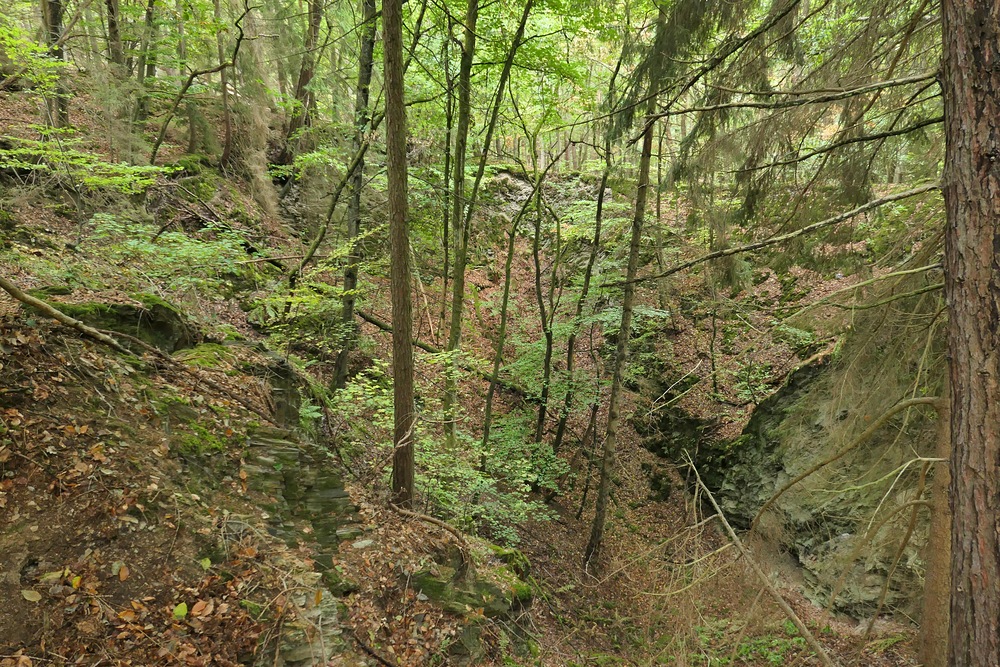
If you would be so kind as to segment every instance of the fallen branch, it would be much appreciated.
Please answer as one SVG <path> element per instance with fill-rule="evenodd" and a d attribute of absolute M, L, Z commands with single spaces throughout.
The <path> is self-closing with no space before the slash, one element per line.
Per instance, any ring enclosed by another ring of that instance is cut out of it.
<path fill-rule="evenodd" d="M 87 325 L 81 321 L 67 315 L 46 302 L 41 300 L 26 293 L 4 277 L 0 277 L 0 287 L 18 301 L 67 326 L 76 330 L 94 340 L 110 347 L 118 352 L 132 357 L 136 356 L 107 334 Z"/>
<path fill-rule="evenodd" d="M 377 662 L 385 667 L 398 667 L 396 664 L 383 657 L 359 638 L 353 628 L 348 628 L 348 631 L 353 640 L 356 642 L 363 652 L 375 659 Z"/>
<path fill-rule="evenodd" d="M 241 405 L 247 410 L 260 417 L 275 426 L 279 426 L 275 419 L 264 412 L 244 398 L 234 393 L 222 385 L 207 377 L 202 372 L 183 363 L 178 361 L 166 353 L 134 336 L 120 332 L 99 329 L 99 333 L 110 336 L 116 336 L 128 341 L 155 357 L 165 362 L 168 366 L 187 374 L 216 392 L 227 396 Z"/>
<path fill-rule="evenodd" d="M 439 527 L 451 534 L 458 543 L 463 561 L 461 571 L 465 571 L 471 562 L 470 556 L 471 552 L 469 545 L 462 534 L 455 528 L 449 524 L 437 518 L 424 514 L 405 509 L 390 502 L 389 507 L 402 516 L 422 521 L 429 524 Z"/>
<path fill-rule="evenodd" d="M 221 385 L 138 338 L 121 332 L 97 329 L 67 315 L 50 304 L 26 293 L 4 277 L 0 276 L 0 287 L 18 301 L 32 308 L 46 316 L 80 332 L 90 338 L 130 357 L 137 358 L 136 354 L 123 346 L 112 336 L 126 340 L 171 366 L 188 374 L 217 392 L 227 395 L 248 410 L 264 419 L 273 425 L 277 425 L 274 419 L 264 413 L 244 398 L 235 394 Z"/>
<path fill-rule="evenodd" d="M 771 582 L 768 576 L 757 562 L 731 526 L 711 492 L 704 484 L 692 460 L 689 457 L 687 462 L 695 476 L 696 482 L 706 495 L 729 536 L 732 542 L 740 552 L 743 558 L 748 562 L 763 585 L 787 617 L 795 626 L 807 643 L 813 650 L 822 664 L 828 667 L 836 667 L 836 665 L 819 642 Z"/>

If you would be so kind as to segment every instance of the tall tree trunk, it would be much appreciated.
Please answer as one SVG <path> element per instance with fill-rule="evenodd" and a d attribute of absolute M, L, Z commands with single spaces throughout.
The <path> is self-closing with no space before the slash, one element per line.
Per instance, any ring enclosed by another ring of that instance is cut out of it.
<path fill-rule="evenodd" d="M 232 161 L 233 127 L 229 96 L 229 86 L 228 67 L 223 67 L 220 72 L 220 81 L 223 123 L 223 146 L 219 161 L 222 168 L 226 169 L 231 166 Z M 218 61 L 221 66 L 227 62 L 224 50 L 223 31 L 217 32 L 217 42 Z M 217 25 L 221 25 L 222 17 L 220 0 L 214 0 L 214 16 Z M 235 74 L 232 80 L 236 80 Z M 237 64 L 233 62 L 234 68 Z"/>
<path fill-rule="evenodd" d="M 950 503 L 953 512 L 949 665 L 956 667 L 984 667 L 996 665 L 1000 651 L 1000 405 L 1000 175 L 996 163 L 1000 141 L 1000 6 L 993 0 L 946 0 L 942 1 L 944 46 L 943 88 L 945 113 L 946 154 L 943 183 L 947 220 L 945 239 L 945 282 L 950 321 L 949 342 L 951 405 L 951 474 Z"/>
<path fill-rule="evenodd" d="M 64 0 L 42 0 L 42 17 L 45 36 L 51 57 L 60 62 L 65 61 L 65 53 L 62 44 L 63 21 L 65 10 Z M 65 127 L 69 125 L 67 92 L 60 73 L 57 81 L 54 94 L 46 99 L 49 115 L 48 122 L 54 127 Z"/>
<path fill-rule="evenodd" d="M 345 386 L 348 373 L 348 360 L 356 335 L 356 326 L 354 321 L 355 291 L 357 287 L 358 267 L 360 260 L 356 241 L 360 231 L 361 209 L 361 196 L 363 184 L 364 158 L 363 156 L 351 176 L 352 196 L 347 213 L 347 225 L 350 247 L 350 251 L 344 275 L 344 294 L 342 306 L 342 322 L 345 337 L 337 358 L 335 380 L 335 387 L 339 389 Z M 374 0 L 363 0 L 363 27 L 362 31 L 355 105 L 355 132 L 352 149 L 355 154 L 360 151 L 369 122 L 369 96 L 373 65 L 373 57 L 376 29 L 376 6 Z"/>
<path fill-rule="evenodd" d="M 605 197 L 612 166 L 611 137 L 610 128 L 607 129 L 604 140 L 604 166 L 599 185 L 595 216 L 595 226 L 591 249 L 585 269 L 581 292 L 577 300 L 573 326 L 567 342 L 566 365 L 566 373 L 568 377 L 568 388 L 560 414 L 553 443 L 553 451 L 558 452 L 562 445 L 574 397 L 575 385 L 574 371 L 575 367 L 575 351 L 577 331 L 589 291 L 600 245 Z M 607 108 L 615 109 L 615 88 L 625 54 L 624 48 L 619 56 L 609 82 L 607 100 Z"/>
<path fill-rule="evenodd" d="M 931 516 L 926 558 L 925 581 L 918 647 L 918 660 L 925 667 L 948 667 L 947 654 L 949 626 L 949 575 L 951 564 L 951 516 L 948 499 L 950 473 L 947 465 L 941 465 L 934 470 L 931 491 Z M 937 457 L 948 461 L 951 455 L 949 398 L 941 398 L 936 406 L 938 413 L 937 442 Z"/>
<path fill-rule="evenodd" d="M 304 50 L 294 93 L 296 104 L 291 115 L 282 150 L 276 161 L 281 164 L 291 164 L 295 151 L 292 147 L 298 131 L 310 124 L 310 111 L 313 105 L 311 92 L 309 88 L 315 73 L 315 65 L 318 59 L 319 35 L 323 14 L 323 0 L 309 0 Z"/>
<path fill-rule="evenodd" d="M 466 153 L 471 115 L 471 73 L 476 40 L 476 25 L 478 17 L 478 0 L 469 0 L 466 13 L 464 38 L 459 67 L 457 121 L 453 164 L 452 207 L 452 246 L 454 253 L 451 318 L 448 341 L 445 349 L 453 354 L 458 348 L 461 336 L 463 303 L 465 288 L 465 255 L 461 247 L 461 222 L 464 218 L 465 205 L 465 173 Z M 446 437 L 449 443 L 454 443 L 455 433 L 455 405 L 457 401 L 456 367 L 452 358 L 445 374 L 446 385 L 443 406 Z"/>
<path fill-rule="evenodd" d="M 562 446 L 575 393 L 575 352 L 578 327 L 589 292 L 601 240 L 604 201 L 611 168 L 611 143 L 609 134 L 605 141 L 605 166 L 601 176 L 595 216 L 595 226 L 591 249 L 585 269 L 583 284 L 576 305 L 573 327 L 567 341 L 566 364 L 566 373 L 568 377 L 568 387 L 559 417 L 553 442 L 553 451 L 558 452 Z"/>
<path fill-rule="evenodd" d="M 599 557 L 603 541 L 610 490 L 615 463 L 622 378 L 627 359 L 635 292 L 634 280 L 637 274 L 642 227 L 645 213 L 653 138 L 653 124 L 649 122 L 644 133 L 639 167 L 638 184 L 634 215 L 631 227 L 631 238 L 622 305 L 622 312 L 611 384 L 606 432 L 603 446 L 595 514 L 589 541 L 585 551 L 584 560 L 589 563 Z M 655 103 L 651 100 L 647 113 L 650 118 L 655 111 Z"/>
<path fill-rule="evenodd" d="M 553 273 L 549 291 L 549 301 L 547 305 L 542 288 L 542 269 L 540 259 L 542 222 L 544 218 L 544 210 L 541 188 L 535 190 L 535 219 L 532 254 L 535 273 L 534 282 L 536 302 L 544 339 L 544 346 L 541 385 L 538 410 L 533 441 L 538 444 L 543 440 L 550 390 L 553 342 L 552 322 L 554 318 L 554 305 L 551 298 L 555 280 L 555 273 L 558 262 L 559 247 L 553 257 Z"/>
<path fill-rule="evenodd" d="M 450 255 L 449 257 L 451 191 L 450 182 L 455 99 L 454 92 L 454 78 L 451 73 L 449 59 L 449 47 L 452 40 L 452 23 L 449 16 L 447 20 L 447 32 L 443 42 L 443 64 L 446 90 L 445 109 L 446 125 L 445 130 L 444 163 L 442 183 L 443 204 L 442 209 L 442 236 L 443 254 L 442 287 L 439 331 L 443 331 L 446 324 Z"/>
<path fill-rule="evenodd" d="M 415 414 L 413 378 L 412 322 L 407 211 L 406 123 L 403 81 L 402 20 L 402 0 L 383 0 L 384 81 L 386 100 L 386 152 L 387 166 L 393 332 L 394 440 L 392 494 L 394 502 L 404 507 L 412 507 L 414 491 L 414 434 Z"/>
<path fill-rule="evenodd" d="M 149 96 L 147 88 L 147 80 L 154 77 L 155 71 L 155 56 L 153 52 L 156 31 L 155 16 L 155 6 L 156 0 L 148 0 L 145 11 L 143 32 L 140 40 L 139 55 L 137 65 L 136 76 L 139 89 L 139 94 L 136 105 L 133 122 L 144 122 L 148 117 L 148 104 Z"/>
<path fill-rule="evenodd" d="M 120 32 L 120 11 L 119 0 L 106 0 L 108 45 L 108 50 L 109 60 L 114 64 L 123 67 L 125 62 L 123 45 Z"/>
<path fill-rule="evenodd" d="M 650 169 L 655 125 L 652 121 L 657 110 L 657 97 L 655 92 L 660 84 L 658 78 L 660 54 L 653 53 L 654 62 L 651 68 L 645 124 L 639 166 L 634 216 L 632 221 L 629 254 L 622 303 L 622 312 L 611 382 L 607 423 L 602 455 L 595 515 L 589 540 L 585 550 L 584 559 L 587 564 L 598 558 L 602 547 L 613 472 L 615 463 L 622 377 L 627 359 L 635 295 L 635 278 L 638 270 L 639 252 L 650 181 Z M 664 28 L 666 15 L 665 5 L 660 4 L 657 22 L 657 44 Z"/>
<path fill-rule="evenodd" d="M 184 0 L 176 0 L 175 4 L 177 35 L 177 70 L 183 74 L 187 69 L 187 44 L 185 30 Z M 194 101 L 189 99 L 185 103 L 185 109 L 188 125 L 188 141 L 187 152 L 192 154 L 199 152 L 197 107 Z"/>
<path fill-rule="evenodd" d="M 459 158 L 459 146 L 456 140 L 455 183 L 456 189 L 454 193 L 453 220 L 456 230 L 452 308 L 447 351 L 452 352 L 458 351 L 461 335 L 465 285 L 465 270 L 467 262 L 469 239 L 475 207 L 497 121 L 516 53 L 521 44 L 527 22 L 534 0 L 527 0 L 516 32 L 504 63 L 483 141 L 481 155 L 470 196 L 466 199 L 464 195 L 464 155 L 468 132 L 468 108 L 466 113 L 461 161 Z M 457 398 L 456 375 L 454 365 L 446 375 L 445 411 L 446 433 L 449 443 L 453 443 L 455 434 L 455 405 Z M 461 98 L 464 93 L 467 106 L 469 90 L 463 91 L 460 77 L 459 138 L 463 135 L 462 123 Z M 464 74 L 466 54 L 463 50 L 462 69 Z M 471 51 L 469 51 L 469 70 L 471 74 Z M 470 9 L 477 0 L 470 0 Z M 463 188 L 458 190 L 460 180 Z M 476 41 L 472 35 L 472 45 Z"/>

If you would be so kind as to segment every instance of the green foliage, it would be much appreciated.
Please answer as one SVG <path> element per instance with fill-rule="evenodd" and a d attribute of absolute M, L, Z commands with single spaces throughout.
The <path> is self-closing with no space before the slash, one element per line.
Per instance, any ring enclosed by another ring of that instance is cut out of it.
<path fill-rule="evenodd" d="M 0 16 L 0 65 L 26 83 L 37 92 L 45 94 L 53 92 L 58 78 L 67 65 L 51 57 L 47 48 L 36 43 L 26 31 L 7 14 Z M 7 75 L 8 71 L 2 71 L 0 77 Z"/>
<path fill-rule="evenodd" d="M 177 293 L 183 293 L 193 290 L 214 294 L 232 291 L 232 279 L 247 275 L 249 270 L 236 263 L 245 256 L 244 239 L 238 232 L 223 227 L 209 226 L 194 234 L 168 231 L 153 239 L 154 232 L 147 225 L 121 219 L 111 214 L 97 213 L 90 219 L 95 226 L 91 240 L 100 245 L 103 258 L 121 268 L 122 277 L 138 277 L 138 272 L 147 279 L 153 279 L 159 287 Z"/>
<path fill-rule="evenodd" d="M 67 181 L 67 185 L 75 188 L 82 187 L 91 191 L 108 191 L 123 194 L 140 194 L 160 177 L 169 174 L 173 169 L 169 167 L 143 166 L 106 162 L 97 155 L 81 149 L 82 141 L 71 136 L 72 130 L 58 130 L 39 126 L 34 128 L 43 135 L 43 139 L 35 140 L 6 136 L 0 137 L 0 142 L 5 142 L 11 148 L 0 148 L 0 168 L 40 174 Z"/>

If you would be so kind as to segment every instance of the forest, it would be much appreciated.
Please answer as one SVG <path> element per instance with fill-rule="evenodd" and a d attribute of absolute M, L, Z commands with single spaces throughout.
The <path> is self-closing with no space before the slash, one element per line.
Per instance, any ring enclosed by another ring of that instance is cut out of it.
<path fill-rule="evenodd" d="M 420 665 L 996 667 L 1000 656 L 1000 4 L 975 0 L 8 0 L 0 23 L 0 667 L 87 665 L 415 666 Z"/>

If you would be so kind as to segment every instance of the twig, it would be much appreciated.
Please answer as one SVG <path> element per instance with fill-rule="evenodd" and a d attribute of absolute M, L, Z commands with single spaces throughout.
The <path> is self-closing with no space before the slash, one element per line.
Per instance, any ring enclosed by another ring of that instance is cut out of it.
<path fill-rule="evenodd" d="M 378 654 L 373 648 L 369 646 L 358 637 L 353 628 L 348 628 L 348 632 L 352 638 L 364 652 L 373 658 L 378 662 L 385 667 L 398 667 L 397 665 Z"/>
<path fill-rule="evenodd" d="M 905 199 L 931 191 L 940 189 L 940 183 L 932 183 L 874 200 L 855 208 L 822 221 L 812 224 L 790 233 L 739 246 L 719 250 L 676 265 L 664 271 L 652 275 L 635 278 L 634 283 L 640 283 L 663 278 L 708 261 L 756 250 L 784 242 L 845 221 L 886 204 Z M 606 285 L 610 287 L 622 287 L 626 281 L 619 281 Z"/>
<path fill-rule="evenodd" d="M 731 540 L 751 567 L 764 586 L 789 620 L 795 625 L 799 632 L 816 654 L 822 664 L 828 667 L 836 667 L 836 663 L 832 660 L 823 647 L 771 582 L 769 578 L 740 539 L 725 516 L 710 490 L 704 484 L 692 460 L 687 456 L 687 462 L 695 477 L 696 483 L 702 490 L 712 505 Z"/>
<path fill-rule="evenodd" d="M 930 405 L 937 410 L 939 397 L 920 397 L 903 401 L 893 406 L 883 414 L 870 426 L 849 444 L 826 459 L 811 466 L 788 482 L 776 493 L 764 503 L 751 522 L 751 531 L 755 528 L 764 512 L 769 508 L 786 492 L 792 487 L 807 477 L 829 464 L 835 462 L 866 441 L 893 416 L 902 411 L 918 405 Z"/>

